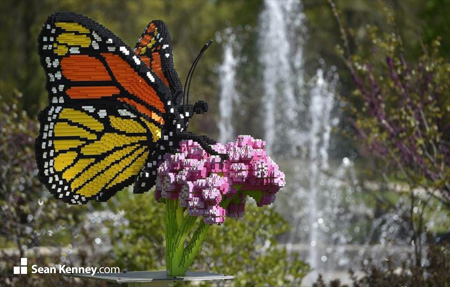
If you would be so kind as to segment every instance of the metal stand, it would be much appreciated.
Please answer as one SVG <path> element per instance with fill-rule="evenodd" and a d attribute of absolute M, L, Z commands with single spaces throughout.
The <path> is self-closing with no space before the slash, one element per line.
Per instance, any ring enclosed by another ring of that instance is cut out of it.
<path fill-rule="evenodd" d="M 71 274 L 65 276 L 73 277 L 96 280 L 108 281 L 123 284 L 128 284 L 129 287 L 165 287 L 170 286 L 171 283 L 177 281 L 200 281 L 223 280 L 229 280 L 235 278 L 232 276 L 224 275 L 220 274 L 203 272 L 194 272 L 188 271 L 185 276 L 168 276 L 166 271 L 138 271 L 136 272 L 117 273 L 107 274 L 97 274 L 93 276 L 90 274 Z"/>

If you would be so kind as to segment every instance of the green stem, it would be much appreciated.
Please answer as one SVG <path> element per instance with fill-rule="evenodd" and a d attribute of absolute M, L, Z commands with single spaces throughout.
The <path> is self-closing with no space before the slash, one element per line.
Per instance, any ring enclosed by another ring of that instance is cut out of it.
<path fill-rule="evenodd" d="M 165 224 L 166 228 L 166 264 L 169 272 L 173 263 L 172 265 L 173 251 L 173 240 L 178 228 L 176 224 L 175 212 L 177 207 L 176 207 L 178 202 L 175 200 L 166 199 L 166 204 Z"/>
<path fill-rule="evenodd" d="M 188 216 L 184 221 L 182 226 L 177 234 L 177 237 L 173 243 L 174 249 L 174 254 L 172 260 L 174 261 L 174 265 L 176 264 L 175 268 L 178 270 L 179 267 L 180 269 L 180 265 L 184 252 L 184 247 L 186 238 L 189 232 L 195 223 L 197 219 L 197 217 L 192 216 Z M 179 270 L 177 273 L 181 272 Z"/>
<path fill-rule="evenodd" d="M 184 216 L 183 213 L 184 212 L 183 207 L 179 204 L 177 204 L 176 212 L 177 228 L 181 228 L 180 227 L 183 221 Z"/>
<path fill-rule="evenodd" d="M 184 271 L 180 268 L 180 263 L 183 256 L 184 250 L 184 243 L 187 236 L 189 232 L 195 224 L 197 217 L 193 216 L 186 216 L 182 221 L 182 222 L 176 233 L 170 233 L 171 239 L 166 241 L 171 245 L 167 250 L 169 252 L 166 256 L 168 262 L 167 267 L 169 275 L 173 276 L 184 275 Z M 176 215 L 177 209 L 167 209 L 168 212 L 172 211 L 173 215 L 172 217 L 174 220 L 172 224 L 176 223 Z"/>
<path fill-rule="evenodd" d="M 194 232 L 190 241 L 185 248 L 185 242 L 189 233 L 193 228 L 198 218 L 197 216 L 183 215 L 183 209 L 179 204 L 178 200 L 166 200 L 166 214 L 165 218 L 166 230 L 166 257 L 167 271 L 170 276 L 179 276 L 184 275 L 187 270 L 192 264 L 195 258 L 199 252 L 211 225 L 205 224 L 202 220 L 198 225 Z M 236 196 L 225 199 L 220 205 L 225 209 Z"/>
<path fill-rule="evenodd" d="M 199 252 L 208 232 L 210 225 L 206 224 L 202 221 L 197 228 L 194 233 L 191 240 L 186 248 L 182 258 L 181 264 L 180 264 L 183 271 L 186 272 L 187 270 L 192 264 L 195 258 Z"/>

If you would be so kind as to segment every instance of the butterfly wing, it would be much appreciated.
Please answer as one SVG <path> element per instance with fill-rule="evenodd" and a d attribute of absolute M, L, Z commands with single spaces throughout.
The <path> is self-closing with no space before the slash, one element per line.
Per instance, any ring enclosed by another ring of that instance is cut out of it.
<path fill-rule="evenodd" d="M 117 109 L 115 105 L 104 104 L 96 107 L 84 105 L 67 107 L 51 106 L 44 110 L 40 115 L 41 131 L 36 143 L 37 159 L 41 179 L 56 197 L 70 203 L 85 203 L 90 199 L 105 201 L 119 190 L 132 183 L 136 175 L 145 163 L 149 154 L 148 142 L 150 136 L 145 121 L 125 107 Z"/>
<path fill-rule="evenodd" d="M 46 73 L 50 105 L 41 113 L 39 118 L 41 126 L 39 135 L 36 141 L 36 155 L 40 179 L 55 196 L 69 203 L 78 204 L 86 203 L 90 199 L 104 201 L 124 187 L 132 183 L 146 162 L 150 162 L 162 133 L 172 97 L 170 91 L 159 77 L 153 72 L 117 37 L 101 25 L 86 17 L 72 13 L 56 13 L 48 18 L 39 37 L 39 52 L 42 65 Z"/>
<path fill-rule="evenodd" d="M 143 32 L 136 45 L 134 50 L 135 54 L 140 56 L 141 59 L 149 69 L 153 71 L 164 83 L 171 91 L 174 106 L 179 106 L 183 95 L 182 85 L 174 66 L 171 38 L 167 27 L 163 21 L 159 20 L 155 20 L 150 22 Z M 156 169 L 161 158 L 164 152 L 159 149 L 155 149 L 152 153 L 151 157 L 154 161 L 149 161 L 139 174 L 134 185 L 134 193 L 142 193 L 148 191 L 154 186 L 156 178 Z M 171 127 L 172 119 L 167 125 L 167 130 L 169 134 L 165 135 L 168 139 L 172 136 L 170 132 L 176 129 Z M 179 117 L 174 122 L 180 122 Z M 165 147 L 170 149 L 170 146 Z"/>
<path fill-rule="evenodd" d="M 136 55 L 139 55 L 143 62 L 162 79 L 165 84 L 170 90 L 177 104 L 182 98 L 182 84 L 174 67 L 172 47 L 171 38 L 167 27 L 163 21 L 159 20 L 155 20 L 150 22 L 143 32 L 136 45 L 134 51 Z"/>

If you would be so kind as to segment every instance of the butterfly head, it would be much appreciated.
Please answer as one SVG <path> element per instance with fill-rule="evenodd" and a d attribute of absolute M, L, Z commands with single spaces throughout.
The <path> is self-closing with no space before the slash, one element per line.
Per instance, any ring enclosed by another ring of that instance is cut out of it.
<path fill-rule="evenodd" d="M 173 127 L 168 129 L 170 134 L 167 138 L 169 141 L 169 146 L 168 148 L 169 152 L 176 152 L 179 141 L 184 140 L 193 140 L 200 144 L 204 150 L 211 154 L 218 155 L 227 159 L 227 155 L 220 154 L 211 148 L 211 145 L 215 144 L 215 141 L 205 136 L 196 135 L 187 131 L 189 122 L 192 117 L 197 114 L 202 114 L 208 111 L 208 106 L 206 102 L 202 101 L 198 101 L 193 104 L 189 104 L 189 92 L 193 74 L 198 63 L 203 53 L 211 44 L 213 40 L 209 40 L 203 47 L 193 63 L 186 79 L 184 92 L 174 97 L 177 99 L 178 110 L 172 114 L 173 118 L 170 121 Z M 175 131 L 175 134 L 171 134 L 171 131 Z M 164 150 L 168 149 L 162 148 Z"/>
<path fill-rule="evenodd" d="M 180 106 L 179 111 L 180 116 L 183 120 L 184 124 L 183 128 L 186 130 L 188 126 L 190 120 L 194 115 L 199 114 L 203 114 L 208 111 L 208 105 L 206 102 L 202 101 L 198 101 L 193 105 L 188 104 L 182 105 Z"/>

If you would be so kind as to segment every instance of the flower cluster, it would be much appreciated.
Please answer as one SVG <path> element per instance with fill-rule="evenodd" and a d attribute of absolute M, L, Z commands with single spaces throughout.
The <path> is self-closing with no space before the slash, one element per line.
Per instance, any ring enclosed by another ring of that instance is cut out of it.
<path fill-rule="evenodd" d="M 285 174 L 279 170 L 278 166 L 267 154 L 264 148 L 266 142 L 247 136 L 239 136 L 235 141 L 224 144 L 217 144 L 211 147 L 219 153 L 228 155 L 228 159 L 224 160 L 216 155 L 210 155 L 202 149 L 198 143 L 190 140 L 180 142 L 180 148 L 178 153 L 165 155 L 164 161 L 159 165 L 155 196 L 159 202 L 162 198 L 174 200 L 178 199 L 182 207 L 187 208 L 190 216 L 202 216 L 205 224 L 220 224 L 224 222 L 226 215 L 232 217 L 242 217 L 245 209 L 245 200 L 247 195 L 252 196 L 259 206 L 268 205 L 274 202 L 276 193 L 285 185 Z"/>

